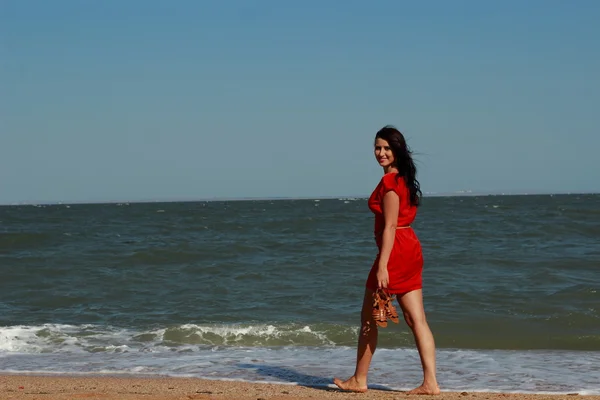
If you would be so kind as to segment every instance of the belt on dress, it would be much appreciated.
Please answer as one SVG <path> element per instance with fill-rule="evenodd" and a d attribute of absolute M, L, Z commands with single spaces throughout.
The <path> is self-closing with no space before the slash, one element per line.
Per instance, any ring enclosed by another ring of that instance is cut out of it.
<path fill-rule="evenodd" d="M 405 226 L 397 226 L 396 229 L 404 229 L 411 228 L 411 226 L 409 225 Z M 375 232 L 375 236 L 376 234 L 377 236 L 382 234 L 384 232 L 382 231 L 378 231 L 380 232 Z"/>

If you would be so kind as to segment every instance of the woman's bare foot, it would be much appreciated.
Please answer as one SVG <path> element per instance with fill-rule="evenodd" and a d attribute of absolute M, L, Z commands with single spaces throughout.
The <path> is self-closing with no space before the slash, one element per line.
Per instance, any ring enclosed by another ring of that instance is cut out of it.
<path fill-rule="evenodd" d="M 439 385 L 428 385 L 424 384 L 406 393 L 409 395 L 438 395 L 440 394 L 440 390 L 438 386 Z"/>
<path fill-rule="evenodd" d="M 334 378 L 333 383 L 341 389 L 347 391 L 363 393 L 367 391 L 367 385 L 361 385 L 353 375 L 352 377 L 345 381 L 343 381 L 338 378 Z"/>

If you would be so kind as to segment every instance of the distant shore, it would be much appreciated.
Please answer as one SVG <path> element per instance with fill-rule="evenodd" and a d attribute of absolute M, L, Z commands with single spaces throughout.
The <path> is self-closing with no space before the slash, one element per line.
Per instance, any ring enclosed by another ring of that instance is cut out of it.
<path fill-rule="evenodd" d="M 370 389 L 367 393 L 361 394 L 343 392 L 332 387 L 312 387 L 284 384 L 250 383 L 237 381 L 209 380 L 194 378 L 148 377 L 78 376 L 59 375 L 53 376 L 18 375 L 0 375 L 0 398 L 4 400 L 39 399 L 59 400 L 84 399 L 125 400 L 167 400 L 184 399 L 207 400 L 240 400 L 244 399 L 261 400 L 335 399 L 386 400 L 406 398 L 455 400 L 459 399 L 486 400 L 501 399 L 505 400 L 522 399 L 529 400 L 554 399 L 572 399 L 579 394 L 535 394 L 480 392 L 443 392 L 438 396 L 409 396 L 400 391 Z M 600 400 L 600 394 L 590 396 L 580 396 L 588 400 Z"/>
<path fill-rule="evenodd" d="M 295 197 L 223 197 L 188 199 L 154 199 L 148 200 L 144 199 L 134 200 L 112 200 L 90 201 L 32 201 L 0 203 L 0 206 L 52 206 L 61 205 L 65 206 L 78 205 L 92 205 L 115 204 L 119 205 L 144 204 L 153 204 L 210 202 L 231 202 L 254 201 L 287 201 L 300 200 L 304 201 L 311 200 L 317 201 L 324 200 L 364 200 L 368 199 L 369 195 L 360 195 L 358 196 L 317 196 Z M 450 193 L 440 192 L 427 192 L 423 194 L 423 198 L 464 197 L 475 197 L 479 196 L 483 197 L 508 196 L 557 196 L 580 195 L 599 195 L 600 193 L 596 192 L 534 192 L 530 193 L 524 192 L 483 192 L 459 191 Z"/>

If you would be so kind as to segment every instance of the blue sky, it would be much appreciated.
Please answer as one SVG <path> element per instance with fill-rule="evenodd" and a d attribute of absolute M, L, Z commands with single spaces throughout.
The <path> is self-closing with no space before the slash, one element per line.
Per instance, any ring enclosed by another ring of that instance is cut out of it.
<path fill-rule="evenodd" d="M 0 4 L 0 203 L 24 202 L 165 200 L 234 197 L 305 197 L 369 195 L 382 173 L 372 155 L 373 136 L 382 125 L 393 124 L 403 131 L 416 154 L 422 188 L 427 192 L 600 192 L 600 76 L 600 1 L 563 1 L 333 1 L 154 1 L 33 1 L 2 0 Z"/>

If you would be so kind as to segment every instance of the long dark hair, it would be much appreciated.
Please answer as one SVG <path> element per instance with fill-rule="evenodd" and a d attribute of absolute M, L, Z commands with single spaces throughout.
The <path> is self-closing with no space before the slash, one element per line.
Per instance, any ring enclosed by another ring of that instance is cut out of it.
<path fill-rule="evenodd" d="M 405 181 L 410 193 L 410 203 L 414 206 L 418 207 L 421 201 L 422 193 L 420 189 L 420 184 L 416 177 L 417 172 L 415 164 L 412 158 L 412 152 L 408 146 L 402 133 L 393 126 L 389 125 L 379 130 L 375 136 L 375 140 L 380 139 L 387 141 L 391 149 L 395 159 L 395 165 L 399 171 L 395 179 L 402 177 Z"/>

